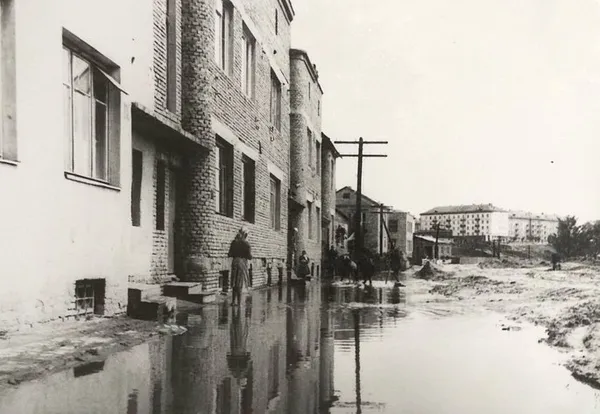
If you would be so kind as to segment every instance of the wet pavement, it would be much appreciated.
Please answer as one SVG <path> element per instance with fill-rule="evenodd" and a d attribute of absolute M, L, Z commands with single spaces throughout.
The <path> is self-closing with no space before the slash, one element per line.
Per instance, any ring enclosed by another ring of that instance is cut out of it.
<path fill-rule="evenodd" d="M 22 384 L 17 388 L 0 391 L 0 413 L 38 414 L 45 413 L 77 414 L 116 413 L 134 414 L 243 413 L 284 413 L 305 414 L 328 413 L 499 413 L 548 414 L 600 413 L 600 392 L 574 380 L 561 365 L 564 356 L 538 342 L 545 332 L 534 327 L 506 330 L 501 329 L 507 322 L 499 315 L 475 312 L 454 312 L 449 304 L 435 306 L 407 299 L 403 289 L 380 285 L 368 289 L 349 286 L 327 286 L 313 283 L 307 287 L 274 288 L 251 293 L 240 310 L 225 303 L 208 306 L 194 313 L 178 314 L 178 323 L 188 328 L 188 332 L 179 336 L 165 336 L 92 364 Z"/>

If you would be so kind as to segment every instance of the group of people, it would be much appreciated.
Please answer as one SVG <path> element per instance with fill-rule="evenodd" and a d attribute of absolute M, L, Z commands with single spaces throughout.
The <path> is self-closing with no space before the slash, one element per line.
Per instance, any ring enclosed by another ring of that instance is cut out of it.
<path fill-rule="evenodd" d="M 369 250 L 363 249 L 357 256 L 357 261 L 353 260 L 347 252 L 339 256 L 335 248 L 331 246 L 326 255 L 326 266 L 327 276 L 332 279 L 339 274 L 341 282 L 345 279 L 359 281 L 359 273 L 364 278 L 362 282 L 372 284 L 372 279 L 376 271 L 375 258 Z M 232 258 L 231 269 L 232 306 L 240 306 L 241 296 L 244 287 L 248 286 L 249 276 L 248 261 L 252 259 L 251 247 L 248 241 L 248 232 L 245 228 L 241 228 L 230 245 L 228 256 Z M 389 256 L 389 263 L 395 282 L 400 283 L 399 272 L 406 270 L 406 260 L 404 252 L 393 246 Z M 312 273 L 309 258 L 306 251 L 302 251 L 298 261 L 297 275 L 301 278 L 309 278 Z"/>

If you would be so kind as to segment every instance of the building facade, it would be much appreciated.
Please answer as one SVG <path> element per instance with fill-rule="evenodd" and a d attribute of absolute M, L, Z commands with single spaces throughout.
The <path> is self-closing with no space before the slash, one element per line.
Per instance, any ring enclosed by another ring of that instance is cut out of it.
<path fill-rule="evenodd" d="M 509 237 L 512 242 L 530 242 L 547 243 L 549 236 L 557 233 L 558 229 L 558 217 L 554 215 L 537 214 L 521 211 L 511 211 L 509 214 Z"/>
<path fill-rule="evenodd" d="M 161 283 L 174 277 L 201 282 L 205 291 L 227 287 L 230 267 L 229 244 L 241 227 L 248 228 L 253 257 L 250 269 L 251 288 L 266 284 L 268 270 L 286 268 L 294 233 L 287 212 L 296 214 L 291 222 L 305 237 L 303 244 L 318 267 L 324 243 L 334 239 L 330 217 L 335 215 L 335 146 L 321 133 L 322 93 L 316 70 L 305 51 L 289 50 L 294 10 L 290 0 L 103 0 L 58 0 L 52 4 L 39 0 L 1 0 L 0 4 L 2 53 L 0 89 L 3 111 L 0 139 L 0 192 L 12 195 L 0 202 L 0 216 L 6 218 L 0 237 L 0 258 L 5 276 L 0 283 L 0 325 L 8 327 L 72 316 L 121 313 L 126 311 L 128 282 Z"/>
<path fill-rule="evenodd" d="M 412 256 L 413 250 L 413 235 L 415 231 L 415 217 L 409 213 L 400 211 L 394 211 L 389 215 L 388 222 L 388 230 L 393 244 L 406 253 L 408 257 Z"/>
<path fill-rule="evenodd" d="M 340 155 L 331 139 L 322 133 L 322 157 L 321 161 L 322 169 L 321 173 L 322 209 L 322 245 L 323 252 L 327 251 L 329 247 L 335 244 L 336 214 L 336 201 L 335 186 L 336 182 L 335 178 L 336 162 Z"/>
<path fill-rule="evenodd" d="M 322 153 L 321 112 L 323 92 L 319 83 L 318 72 L 305 51 L 291 48 L 289 55 L 291 72 L 290 99 L 290 182 L 289 226 L 293 233 L 290 249 L 290 260 L 294 268 L 302 251 L 306 251 L 310 260 L 313 275 L 319 275 L 322 255 L 322 218 L 323 213 L 322 186 Z"/>
<path fill-rule="evenodd" d="M 389 215 L 393 210 L 387 206 L 382 209 L 384 214 L 380 214 L 380 203 L 362 194 L 361 209 L 362 209 L 360 221 L 362 227 L 364 247 L 376 254 L 385 254 L 389 249 L 389 240 L 385 228 L 386 224 L 389 229 Z M 348 218 L 350 225 L 350 233 L 353 233 L 356 225 L 356 219 L 355 215 L 357 194 L 355 190 L 348 186 L 336 191 L 336 207 Z"/>
<path fill-rule="evenodd" d="M 3 117 L 0 144 L 0 193 L 4 195 L 0 204 L 0 215 L 4 220 L 0 234 L 0 259 L 3 277 L 0 283 L 0 326 L 7 328 L 42 321 L 90 313 L 113 314 L 125 311 L 131 236 L 130 211 L 131 96 L 123 85 L 129 84 L 135 75 L 131 67 L 132 33 L 130 13 L 113 13 L 133 5 L 115 0 L 81 2 L 74 0 L 59 0 L 55 2 L 3 0 L 0 4 L 2 56 L 0 78 Z M 107 30 L 106 21 L 110 21 L 111 30 Z"/>
<path fill-rule="evenodd" d="M 499 239 L 507 239 L 509 234 L 508 212 L 501 209 L 490 204 L 479 204 L 475 205 L 442 206 L 431 209 L 421 214 L 420 221 L 420 231 L 430 231 L 435 229 L 439 223 L 441 229 L 451 230 L 454 237 L 471 237 L 473 236 L 485 238 L 485 240 Z"/>

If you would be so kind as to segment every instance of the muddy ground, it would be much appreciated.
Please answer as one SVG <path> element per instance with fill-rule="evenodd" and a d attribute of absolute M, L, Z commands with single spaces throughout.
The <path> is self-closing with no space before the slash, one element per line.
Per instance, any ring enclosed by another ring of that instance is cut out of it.
<path fill-rule="evenodd" d="M 414 268 L 408 272 L 409 287 L 417 301 L 449 305 L 455 301 L 457 308 L 486 309 L 503 313 L 516 322 L 525 321 L 546 327 L 547 337 L 542 339 L 552 346 L 570 355 L 567 367 L 575 377 L 600 389 L 600 264 L 564 263 L 561 270 L 553 271 L 548 263 L 516 259 L 495 260 L 476 265 L 436 265 L 429 271 L 419 272 L 420 268 Z"/>

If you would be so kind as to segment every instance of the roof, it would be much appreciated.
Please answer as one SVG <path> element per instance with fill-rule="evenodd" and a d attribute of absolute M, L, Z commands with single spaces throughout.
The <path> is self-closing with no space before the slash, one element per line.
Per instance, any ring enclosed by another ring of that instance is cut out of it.
<path fill-rule="evenodd" d="M 364 199 L 370 203 L 378 206 L 382 204 L 370 198 L 363 193 L 361 195 L 363 199 Z M 350 191 L 355 194 L 356 194 L 356 192 L 353 188 L 349 186 L 346 186 L 336 191 L 336 195 L 344 191 Z"/>
<path fill-rule="evenodd" d="M 491 204 L 473 204 L 469 205 L 462 205 L 444 206 L 440 206 L 430 209 L 420 215 L 423 215 L 450 214 L 465 213 L 495 212 L 504 212 L 507 210 L 504 210 Z"/>
<path fill-rule="evenodd" d="M 302 49 L 291 48 L 289 52 L 291 58 L 302 58 L 313 80 L 317 85 L 323 95 L 323 90 L 319 82 L 319 77 L 318 72 L 315 65 L 311 62 L 308 52 Z"/>
<path fill-rule="evenodd" d="M 416 235 L 415 233 L 414 237 L 423 240 L 434 243 L 436 242 L 436 238 L 432 236 L 426 235 Z M 452 240 L 443 238 L 438 238 L 438 244 L 452 244 Z"/>
<path fill-rule="evenodd" d="M 558 221 L 559 217 L 555 215 L 551 214 L 547 215 L 543 213 L 539 214 L 523 211 L 519 211 L 515 210 L 513 211 L 509 211 L 509 218 L 531 219 L 536 220 Z"/>
<path fill-rule="evenodd" d="M 336 214 L 344 218 L 349 221 L 349 217 L 343 212 L 340 210 L 336 208 L 335 210 Z"/>
<path fill-rule="evenodd" d="M 329 147 L 333 154 L 334 158 L 342 158 L 341 154 L 338 151 L 333 142 L 326 134 L 322 133 L 322 137 L 323 145 Z"/>

